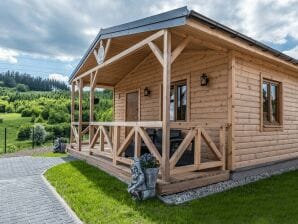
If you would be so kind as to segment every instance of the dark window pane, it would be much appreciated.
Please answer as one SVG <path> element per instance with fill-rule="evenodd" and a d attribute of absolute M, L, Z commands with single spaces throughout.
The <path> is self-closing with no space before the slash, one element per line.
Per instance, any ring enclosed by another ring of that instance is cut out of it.
<path fill-rule="evenodd" d="M 271 97 L 271 112 L 272 110 L 271 116 L 271 120 L 273 123 L 277 123 L 278 121 L 278 94 L 277 96 L 278 92 L 278 86 L 275 84 L 271 84 L 271 89 L 270 93 Z"/>
<path fill-rule="evenodd" d="M 170 120 L 173 121 L 175 120 L 175 91 L 174 86 L 171 86 L 170 95 Z"/>
<path fill-rule="evenodd" d="M 263 82 L 263 89 L 262 87 L 263 91 L 263 119 L 264 123 L 266 123 L 270 122 L 269 115 L 269 93 L 268 91 L 269 87 L 269 83 L 265 82 Z"/>
<path fill-rule="evenodd" d="M 177 86 L 177 120 L 186 120 L 186 116 L 187 100 L 187 89 L 186 84 L 181 84 Z"/>

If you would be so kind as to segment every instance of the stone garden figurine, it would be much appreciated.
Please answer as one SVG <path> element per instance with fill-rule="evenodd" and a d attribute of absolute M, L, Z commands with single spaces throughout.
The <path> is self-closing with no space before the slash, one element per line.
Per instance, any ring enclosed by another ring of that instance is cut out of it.
<path fill-rule="evenodd" d="M 65 153 L 65 149 L 66 147 L 65 143 L 63 143 L 61 138 L 57 138 L 55 141 L 54 148 L 53 147 L 53 152 Z"/>
<path fill-rule="evenodd" d="M 131 167 L 132 178 L 131 182 L 128 187 L 128 191 L 132 196 L 134 200 L 142 200 L 144 199 L 143 195 L 143 191 L 147 190 L 146 189 L 145 176 L 142 170 L 140 160 L 137 158 L 133 158 L 134 162 L 132 166 Z"/>

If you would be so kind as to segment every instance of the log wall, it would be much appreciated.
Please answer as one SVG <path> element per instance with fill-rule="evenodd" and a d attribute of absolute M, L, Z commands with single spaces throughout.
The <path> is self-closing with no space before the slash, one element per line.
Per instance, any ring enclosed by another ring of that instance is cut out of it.
<path fill-rule="evenodd" d="M 228 55 L 189 55 L 181 54 L 172 65 L 172 81 L 188 79 L 189 100 L 188 121 L 220 123 L 220 124 L 227 123 L 227 118 L 228 114 L 227 110 L 228 82 Z M 126 92 L 140 89 L 140 107 L 141 105 L 140 118 L 141 121 L 152 121 L 161 120 L 161 106 L 162 68 L 160 64 L 157 60 L 154 55 L 151 55 L 134 71 L 125 76 L 115 87 L 115 121 L 125 121 L 125 98 Z M 209 80 L 208 86 L 200 86 L 200 76 L 204 73 L 208 74 Z M 144 96 L 143 93 L 146 86 L 151 90 L 151 96 Z M 206 152 L 206 157 L 212 158 L 212 155 Z M 124 130 L 121 131 L 122 139 L 124 136 Z M 217 137 L 218 139 L 218 133 L 216 133 Z"/>
<path fill-rule="evenodd" d="M 248 57 L 240 56 L 236 58 L 236 72 L 235 95 L 235 147 L 234 168 L 238 168 L 257 165 L 264 163 L 293 158 L 298 156 L 298 82 L 297 73 L 292 72 Z M 261 117 L 261 77 L 266 78 L 282 82 L 283 108 L 283 123 L 282 128 L 270 131 L 262 130 Z"/>

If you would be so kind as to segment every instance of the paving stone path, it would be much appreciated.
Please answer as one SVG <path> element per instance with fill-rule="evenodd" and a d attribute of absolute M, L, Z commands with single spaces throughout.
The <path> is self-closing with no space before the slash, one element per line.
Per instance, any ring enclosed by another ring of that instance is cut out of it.
<path fill-rule="evenodd" d="M 26 156 L 22 157 L 0 158 L 0 224 L 15 224 L 20 223 L 24 224 L 28 223 L 33 224 L 33 223 L 40 224 L 80 223 L 80 221 L 52 190 L 42 177 L 42 173 L 49 168 L 56 165 L 64 162 L 72 158 L 46 158 Z"/>

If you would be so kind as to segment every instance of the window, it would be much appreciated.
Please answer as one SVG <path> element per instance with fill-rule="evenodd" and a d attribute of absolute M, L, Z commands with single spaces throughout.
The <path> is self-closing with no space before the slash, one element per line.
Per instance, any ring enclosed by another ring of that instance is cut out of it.
<path fill-rule="evenodd" d="M 170 93 L 170 120 L 173 121 L 186 121 L 187 105 L 187 88 L 186 81 L 182 81 L 180 82 L 172 83 Z"/>
<path fill-rule="evenodd" d="M 269 80 L 263 80 L 262 88 L 263 98 L 262 97 L 263 109 L 263 123 L 264 127 L 269 126 L 280 126 L 282 122 L 281 119 L 281 99 L 280 95 L 281 91 L 281 83 Z"/>

